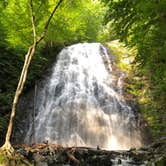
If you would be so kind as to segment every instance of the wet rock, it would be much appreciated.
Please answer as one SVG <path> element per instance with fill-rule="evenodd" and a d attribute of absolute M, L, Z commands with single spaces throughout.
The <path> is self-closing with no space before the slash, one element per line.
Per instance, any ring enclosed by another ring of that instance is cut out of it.
<path fill-rule="evenodd" d="M 118 164 L 119 166 L 122 162 L 121 159 L 118 159 L 117 165 Z"/>
<path fill-rule="evenodd" d="M 21 148 L 17 150 L 16 151 L 16 152 L 24 156 L 28 156 L 29 152 L 22 148 Z"/>
<path fill-rule="evenodd" d="M 37 166 L 45 166 L 46 164 L 44 160 L 44 157 L 38 153 L 34 153 L 33 156 L 34 164 Z"/>
<path fill-rule="evenodd" d="M 39 144 L 31 146 L 17 146 L 16 149 L 17 153 L 19 153 L 25 157 L 30 163 L 34 163 L 37 166 L 78 166 L 76 165 L 85 166 L 105 166 L 126 165 L 131 166 L 136 165 L 134 166 L 148 165 L 165 166 L 166 164 L 166 145 L 165 138 L 161 140 L 156 142 L 151 145 L 137 149 L 131 149 L 127 151 L 108 151 L 94 148 L 78 147 L 65 148 L 58 145 L 46 144 Z"/>

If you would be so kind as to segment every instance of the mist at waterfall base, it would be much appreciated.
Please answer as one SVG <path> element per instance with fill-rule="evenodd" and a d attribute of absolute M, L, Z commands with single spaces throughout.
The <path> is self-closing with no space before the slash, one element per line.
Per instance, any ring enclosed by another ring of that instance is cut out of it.
<path fill-rule="evenodd" d="M 112 69 L 112 60 L 105 47 L 99 43 L 84 43 L 82 44 L 76 44 L 63 49 L 58 56 L 58 61 L 54 64 L 51 75 L 44 87 L 38 94 L 36 98 L 36 110 L 37 114 L 35 118 L 35 122 L 30 127 L 25 138 L 25 143 L 31 143 L 35 140 L 36 143 L 40 143 L 47 140 L 50 143 L 60 144 L 64 146 L 77 146 L 96 147 L 98 146 L 103 149 L 112 150 L 124 150 L 129 149 L 132 147 L 141 147 L 141 138 L 139 128 L 134 110 L 127 104 L 123 96 L 122 82 L 124 73 L 120 72 L 118 77 L 116 78 Z"/>

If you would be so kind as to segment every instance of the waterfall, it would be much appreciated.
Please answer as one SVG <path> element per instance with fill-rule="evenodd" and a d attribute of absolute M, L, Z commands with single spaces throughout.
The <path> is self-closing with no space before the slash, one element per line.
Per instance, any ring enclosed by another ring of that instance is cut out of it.
<path fill-rule="evenodd" d="M 39 93 L 38 91 L 36 106 L 37 114 L 35 118 L 35 141 L 38 143 L 45 141 L 52 143 L 60 144 L 64 146 L 81 146 L 96 147 L 98 146 L 105 149 L 118 150 L 128 149 L 132 147 L 138 147 L 141 145 L 141 141 L 136 118 L 135 111 L 128 105 L 123 96 L 122 80 L 124 74 L 120 72 L 119 76 L 115 77 L 112 65 L 112 60 L 105 47 L 99 43 L 85 43 L 81 44 L 76 44 L 63 49 L 58 56 L 57 61 L 53 67 L 51 75 L 44 87 Z M 30 126 L 25 139 L 25 143 L 32 143 L 33 126 Z"/>

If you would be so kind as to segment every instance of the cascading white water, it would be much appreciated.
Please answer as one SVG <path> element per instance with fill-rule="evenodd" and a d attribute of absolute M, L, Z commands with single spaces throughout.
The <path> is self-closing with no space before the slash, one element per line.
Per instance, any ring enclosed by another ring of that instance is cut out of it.
<path fill-rule="evenodd" d="M 66 146 L 85 146 L 94 147 L 98 146 L 105 149 L 117 150 L 122 149 L 128 149 L 132 147 L 137 147 L 141 145 L 139 133 L 137 130 L 137 125 L 134 112 L 126 103 L 123 96 L 122 85 L 122 81 L 123 73 L 121 73 L 117 81 L 114 80 L 110 57 L 107 52 L 106 48 L 99 43 L 83 43 L 64 48 L 60 53 L 57 61 L 53 68 L 52 74 L 47 83 L 37 98 L 37 115 L 35 121 L 35 140 L 39 143 L 47 140 L 50 143 L 57 143 Z M 31 139 L 33 127 L 31 125 L 24 141 L 27 143 L 32 143 Z M 116 91 L 113 85 L 113 82 L 117 82 Z"/>

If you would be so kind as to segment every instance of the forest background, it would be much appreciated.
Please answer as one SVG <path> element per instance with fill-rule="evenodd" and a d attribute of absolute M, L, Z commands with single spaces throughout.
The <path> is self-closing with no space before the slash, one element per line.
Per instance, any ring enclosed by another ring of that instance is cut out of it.
<path fill-rule="evenodd" d="M 166 30 L 166 0 L 103 0 L 99 1 L 85 0 L 65 0 L 57 11 L 52 20 L 45 38 L 38 47 L 32 62 L 24 90 L 23 95 L 34 86 L 36 80 L 41 79 L 46 70 L 56 58 L 57 54 L 63 47 L 77 43 L 84 42 L 100 42 L 108 46 L 111 52 L 116 56 L 116 60 L 118 67 L 127 73 L 126 84 L 124 90 L 129 93 L 133 101 L 138 103 L 139 110 L 150 127 L 152 138 L 156 139 L 166 134 L 166 102 Z M 24 56 L 27 51 L 28 47 L 33 41 L 33 35 L 29 9 L 29 0 L 1 0 L 0 3 L 0 87 L 0 145 L 3 144 L 7 128 L 12 102 L 24 60 Z M 42 30 L 42 28 L 54 6 L 57 0 L 34 0 L 34 9 L 37 31 L 39 34 Z M 128 57 L 133 59 L 130 64 L 124 63 L 123 58 Z"/>

